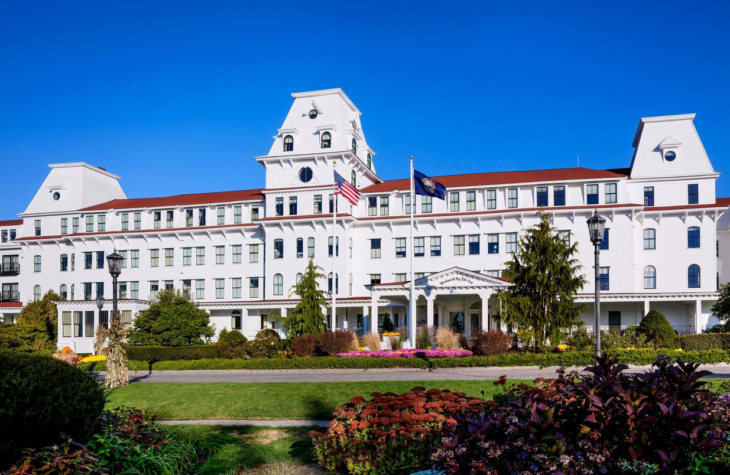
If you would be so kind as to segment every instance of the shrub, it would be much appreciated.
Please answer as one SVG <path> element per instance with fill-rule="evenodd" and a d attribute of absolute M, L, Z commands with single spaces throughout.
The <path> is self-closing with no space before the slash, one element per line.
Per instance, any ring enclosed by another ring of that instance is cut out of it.
<path fill-rule="evenodd" d="M 218 345 L 193 345 L 189 346 L 174 347 L 166 346 L 126 346 L 125 348 L 127 355 L 129 361 L 144 361 L 153 362 L 164 361 L 193 360 L 211 358 L 217 358 L 219 355 Z"/>
<path fill-rule="evenodd" d="M 431 347 L 432 332 L 429 330 L 427 325 L 423 325 L 418 328 L 416 336 L 416 348 L 421 349 L 426 349 Z"/>
<path fill-rule="evenodd" d="M 652 372 L 639 375 L 627 375 L 623 372 L 627 367 L 604 355 L 589 369 L 590 375 L 560 373 L 556 380 L 536 381 L 536 386 L 521 385 L 512 390 L 505 406 L 490 405 L 481 411 L 453 416 L 457 423 L 446 428 L 442 445 L 434 452 L 435 469 L 453 473 L 489 474 L 493 473 L 568 474 L 591 473 L 694 473 L 694 461 L 729 445 L 725 435 L 730 428 L 730 408 L 709 393 L 700 379 L 710 372 L 697 370 L 697 365 L 670 362 L 666 359 L 658 360 Z M 717 466 L 718 472 L 708 470 L 703 473 L 721 473 L 723 467 Z"/>
<path fill-rule="evenodd" d="M 681 347 L 684 351 L 692 351 L 715 350 L 715 349 L 726 350 L 730 349 L 730 334 L 726 333 L 708 333 L 704 334 L 682 335 L 679 339 Z"/>
<path fill-rule="evenodd" d="M 493 356 L 503 354 L 508 352 L 512 343 L 512 339 L 510 336 L 499 330 L 491 330 L 487 331 L 480 331 L 475 335 L 472 347 L 472 351 L 475 355 L 484 356 Z"/>
<path fill-rule="evenodd" d="M 615 330 L 601 331 L 601 348 L 608 349 L 646 348 L 650 346 L 647 342 L 646 335 L 635 330 L 628 329 L 624 331 Z"/>
<path fill-rule="evenodd" d="M 717 324 L 711 327 L 706 330 L 707 333 L 730 333 L 730 325 L 726 322 L 724 323 Z"/>
<path fill-rule="evenodd" d="M 180 346 L 202 344 L 209 341 L 215 334 L 214 330 L 210 323 L 210 317 L 207 311 L 200 308 L 181 292 L 176 293 L 172 290 L 165 290 L 158 294 L 158 301 L 142 312 L 134 320 L 133 327 L 129 336 L 129 342 L 133 344 L 168 346 Z"/>
<path fill-rule="evenodd" d="M 650 310 L 648 314 L 642 319 L 639 325 L 638 332 L 645 335 L 648 343 L 655 348 L 675 348 L 676 333 L 663 314 L 657 310 Z"/>
<path fill-rule="evenodd" d="M 441 349 L 452 349 L 458 347 L 459 341 L 458 334 L 456 333 L 450 328 L 446 326 L 441 326 L 436 329 L 434 339 L 437 347 Z"/>
<path fill-rule="evenodd" d="M 382 331 L 385 333 L 390 333 L 395 331 L 395 327 L 389 315 L 386 314 L 383 321 L 382 326 Z"/>
<path fill-rule="evenodd" d="M 588 332 L 584 325 L 579 326 L 572 334 L 565 339 L 565 343 L 570 346 L 570 349 L 574 351 L 588 351 L 595 346 L 595 335 Z"/>
<path fill-rule="evenodd" d="M 341 330 L 337 330 L 333 332 L 329 331 L 320 334 L 317 338 L 317 343 L 320 352 L 328 356 L 335 356 L 339 353 L 345 353 L 351 350 L 352 346 L 352 340 L 356 338 L 353 332 Z"/>
<path fill-rule="evenodd" d="M 267 328 L 261 330 L 257 333 L 255 338 L 258 340 L 273 340 L 277 341 L 281 340 L 279 333 L 272 329 Z"/>
<path fill-rule="evenodd" d="M 452 416 L 463 411 L 481 408 L 485 405 L 483 400 L 466 396 L 462 393 L 443 391 L 435 389 L 427 391 L 422 387 L 416 387 L 411 392 L 399 395 L 391 393 L 384 394 L 373 393 L 370 400 L 357 396 L 337 410 L 328 430 L 324 433 L 313 431 L 309 434 L 313 437 L 315 457 L 318 463 L 327 470 L 365 475 L 378 474 L 409 474 L 429 467 L 429 450 L 440 443 L 443 430 L 453 422 Z"/>
<path fill-rule="evenodd" d="M 372 351 L 379 351 L 381 348 L 381 343 L 380 336 L 375 332 L 369 332 L 364 338 L 365 347 L 369 348 L 371 352 Z"/>
<path fill-rule="evenodd" d="M 317 339 L 314 335 L 304 335 L 293 338 L 291 343 L 292 345 L 292 350 L 294 354 L 299 357 L 313 357 L 316 351 Z"/>
<path fill-rule="evenodd" d="M 219 355 L 223 358 L 243 358 L 246 354 L 246 344 L 248 340 L 246 338 L 239 330 L 232 330 L 231 331 L 221 332 L 218 342 L 218 347 Z"/>
<path fill-rule="evenodd" d="M 270 339 L 258 339 L 249 341 L 248 341 L 245 346 L 247 354 L 252 358 L 275 358 L 277 355 L 279 341 L 272 338 Z"/>
<path fill-rule="evenodd" d="M 16 461 L 22 448 L 41 447 L 56 442 L 62 432 L 75 439 L 85 441 L 94 431 L 106 400 L 106 393 L 102 386 L 95 380 L 95 376 L 65 362 L 45 356 L 0 349 L 0 425 L 3 429 L 0 433 L 0 466 L 7 466 Z"/>

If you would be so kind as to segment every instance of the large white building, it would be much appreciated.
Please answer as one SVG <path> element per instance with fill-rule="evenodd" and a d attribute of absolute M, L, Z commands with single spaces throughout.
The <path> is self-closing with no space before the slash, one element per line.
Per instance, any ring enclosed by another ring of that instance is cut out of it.
<path fill-rule="evenodd" d="M 361 127 L 361 112 L 340 88 L 298 94 L 268 153 L 255 158 L 267 171 L 263 189 L 127 199 L 114 173 L 85 163 L 52 164 L 47 178 L 19 220 L 0 222 L 0 282 L 2 289 L 0 312 L 6 322 L 14 320 L 24 304 L 52 289 L 68 299 L 59 303 L 59 345 L 90 352 L 96 325 L 107 323 L 110 303 L 99 313 L 94 300 L 98 294 L 111 299 L 111 280 L 104 257 L 116 249 L 125 259 L 119 285 L 120 307 L 128 323 L 165 288 L 182 289 L 210 313 L 217 330 L 237 328 L 250 337 L 263 327 L 281 328 L 280 318 L 297 304 L 290 290 L 310 257 L 329 274 L 335 252 L 337 311 L 334 326 L 366 331 L 378 325 L 387 313 L 399 325 L 405 325 L 409 303 L 409 252 L 414 252 L 418 324 L 440 325 L 458 320 L 468 333 L 498 325 L 499 308 L 494 293 L 508 285 L 499 275 L 523 231 L 537 221 L 538 210 L 546 210 L 565 238 L 578 243 L 579 255 L 588 283 L 577 299 L 589 304 L 583 319 L 591 325 L 593 308 L 593 250 L 584 220 L 596 210 L 607 218 L 606 237 L 601 254 L 602 325 L 617 328 L 638 323 L 650 308 L 661 309 L 678 332 L 699 332 L 715 323 L 710 311 L 720 283 L 730 281 L 730 266 L 723 267 L 722 259 L 730 254 L 728 199 L 716 199 L 716 174 L 692 122 L 695 114 L 642 118 L 632 144 L 635 151 L 628 168 L 601 170 L 581 168 L 471 174 L 433 177 L 447 187 L 447 201 L 416 196 L 414 244 L 409 246 L 409 179 L 384 180 L 376 173 L 376 159 Z M 338 197 L 337 239 L 332 244 L 333 168 L 363 192 L 357 207 Z M 331 278 L 321 286 L 332 287 Z"/>

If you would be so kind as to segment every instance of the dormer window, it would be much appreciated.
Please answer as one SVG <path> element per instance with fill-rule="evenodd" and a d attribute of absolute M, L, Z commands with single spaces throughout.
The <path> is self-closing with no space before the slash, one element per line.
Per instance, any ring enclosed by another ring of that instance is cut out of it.
<path fill-rule="evenodd" d="M 293 151 L 293 145 L 294 141 L 292 136 L 291 135 L 287 135 L 284 139 L 284 151 L 286 152 Z"/>
<path fill-rule="evenodd" d="M 370 153 L 368 153 L 367 156 L 367 165 L 368 169 L 371 169 L 372 161 L 372 157 Z"/>
<path fill-rule="evenodd" d="M 352 148 L 351 150 L 353 154 L 357 154 L 357 144 L 356 139 L 353 138 L 352 141 Z"/>
<path fill-rule="evenodd" d="M 309 120 L 310 119 L 316 119 L 316 118 L 318 115 L 318 111 L 315 109 L 311 109 L 308 113 Z"/>
<path fill-rule="evenodd" d="M 355 189 L 356 187 L 356 180 L 357 180 L 356 176 L 356 172 L 353 170 L 351 174 L 351 184 Z"/>
<path fill-rule="evenodd" d="M 321 143 L 321 148 L 331 148 L 331 135 L 329 132 L 325 132 L 322 134 Z"/>

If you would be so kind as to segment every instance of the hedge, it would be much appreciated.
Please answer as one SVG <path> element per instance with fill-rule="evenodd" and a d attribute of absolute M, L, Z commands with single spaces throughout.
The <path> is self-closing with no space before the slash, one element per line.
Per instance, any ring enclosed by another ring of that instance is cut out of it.
<path fill-rule="evenodd" d="M 684 351 L 692 351 L 713 350 L 717 349 L 722 350 L 726 350 L 730 349 L 730 333 L 707 333 L 705 334 L 700 334 L 684 335 L 679 338 L 681 347 Z"/>
<path fill-rule="evenodd" d="M 151 362 L 190 360 L 219 358 L 218 345 L 192 345 L 190 346 L 126 346 L 127 356 L 129 360 Z"/>
<path fill-rule="evenodd" d="M 593 364 L 593 353 L 589 351 L 570 351 L 563 353 L 554 353 L 538 354 L 523 352 L 487 357 L 423 358 L 345 358 L 337 357 L 253 359 L 202 359 L 190 361 L 130 361 L 128 365 L 130 369 L 137 371 L 160 370 L 233 370 L 240 369 L 263 370 L 312 369 L 366 369 L 389 368 L 409 368 L 424 369 L 470 367 L 550 366 L 583 367 Z M 655 362 L 658 356 L 663 355 L 686 362 L 709 364 L 730 362 L 730 352 L 726 350 L 691 351 L 643 349 L 639 350 L 608 350 L 609 355 L 618 357 L 621 364 L 649 365 Z M 102 361 L 84 365 L 85 370 L 103 371 L 105 367 Z"/>

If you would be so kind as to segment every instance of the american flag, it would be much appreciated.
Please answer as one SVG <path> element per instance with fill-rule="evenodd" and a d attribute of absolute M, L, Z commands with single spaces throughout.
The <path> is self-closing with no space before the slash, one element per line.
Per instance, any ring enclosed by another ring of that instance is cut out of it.
<path fill-rule="evenodd" d="M 357 207 L 360 195 L 360 191 L 355 188 L 349 183 L 341 176 L 335 171 L 334 173 L 335 187 L 334 194 L 341 194 L 353 205 Z"/>

